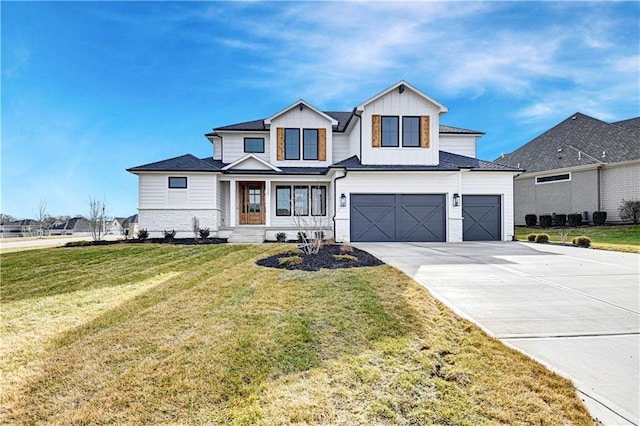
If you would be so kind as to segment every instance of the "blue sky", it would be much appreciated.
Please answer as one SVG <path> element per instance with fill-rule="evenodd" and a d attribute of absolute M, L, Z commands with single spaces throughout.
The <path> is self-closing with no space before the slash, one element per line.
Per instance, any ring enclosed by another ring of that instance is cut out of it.
<path fill-rule="evenodd" d="M 104 199 L 112 215 L 126 216 L 137 212 L 137 178 L 124 169 L 188 153 L 201 157 L 211 155 L 211 146 L 203 135 L 214 127 L 267 117 L 301 98 L 322 110 L 348 110 L 403 78 L 450 109 L 442 123 L 487 132 L 478 142 L 478 157 L 489 160 L 511 151 L 578 111 L 609 122 L 640 116 L 640 2 L 313 2 L 1 2 L 2 194 L 1 213 L 33 218 L 42 199 L 51 215 L 87 214 L 89 197 Z"/>

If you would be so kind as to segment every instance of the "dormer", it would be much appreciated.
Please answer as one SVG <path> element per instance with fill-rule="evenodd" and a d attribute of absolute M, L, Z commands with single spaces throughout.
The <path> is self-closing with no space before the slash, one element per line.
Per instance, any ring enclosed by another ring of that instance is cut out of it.
<path fill-rule="evenodd" d="M 333 129 L 339 125 L 337 120 L 312 106 L 303 100 L 299 101 L 264 120 L 264 127 L 269 129 L 272 148 L 270 154 L 270 163 L 280 167 L 320 167 L 332 164 Z"/>
<path fill-rule="evenodd" d="M 405 81 L 401 81 L 362 103 L 356 107 L 356 114 L 361 116 L 362 124 L 361 147 L 361 164 L 374 165 L 378 164 L 391 165 L 437 165 L 439 161 L 439 116 L 447 112 L 447 108 L 418 90 Z"/>

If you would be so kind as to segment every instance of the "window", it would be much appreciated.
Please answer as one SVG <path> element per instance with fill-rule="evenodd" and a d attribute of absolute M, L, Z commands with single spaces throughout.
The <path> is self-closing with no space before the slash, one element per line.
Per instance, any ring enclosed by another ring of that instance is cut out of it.
<path fill-rule="evenodd" d="M 303 129 L 303 160 L 318 160 L 318 129 Z"/>
<path fill-rule="evenodd" d="M 276 216 L 291 216 L 291 187 L 287 186 L 276 186 Z"/>
<path fill-rule="evenodd" d="M 300 160 L 300 130 L 287 128 L 285 131 L 285 160 Z"/>
<path fill-rule="evenodd" d="M 314 216 L 326 216 L 326 187 L 322 186 L 318 186 L 316 187 L 311 187 L 311 214 Z"/>
<path fill-rule="evenodd" d="M 276 186 L 276 216 L 292 216 L 292 201 L 293 203 L 293 214 L 299 216 L 307 216 L 311 213 L 312 216 L 326 216 L 326 196 L 327 190 L 326 186 L 307 186 L 298 185 L 294 186 Z"/>
<path fill-rule="evenodd" d="M 399 143 L 399 118 L 396 116 L 383 116 L 381 124 L 381 131 L 382 135 L 381 144 L 382 147 L 398 147 Z"/>
<path fill-rule="evenodd" d="M 309 188 L 306 186 L 294 186 L 294 215 L 305 216 L 309 215 L 309 201 L 308 203 Z"/>
<path fill-rule="evenodd" d="M 565 173 L 567 174 L 552 175 L 548 176 L 536 177 L 536 184 L 548 183 L 562 181 L 570 180 L 570 173 Z"/>
<path fill-rule="evenodd" d="M 264 146 L 264 138 L 244 138 L 244 153 L 265 153 Z"/>
<path fill-rule="evenodd" d="M 182 189 L 187 188 L 187 177 L 169 177 L 168 180 L 168 187 L 171 188 L 177 188 Z"/>
<path fill-rule="evenodd" d="M 402 147 L 420 147 L 420 118 L 418 117 L 406 116 L 402 118 Z"/>

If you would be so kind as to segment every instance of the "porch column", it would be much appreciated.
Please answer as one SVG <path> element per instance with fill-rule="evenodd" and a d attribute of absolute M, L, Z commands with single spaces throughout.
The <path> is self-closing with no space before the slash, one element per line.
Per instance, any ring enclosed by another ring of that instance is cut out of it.
<path fill-rule="evenodd" d="M 271 225 L 271 189 L 272 191 L 271 184 L 271 180 L 267 179 L 264 182 L 264 208 L 265 226 L 270 227 Z"/>
<path fill-rule="evenodd" d="M 229 214 L 228 223 L 230 227 L 236 227 L 237 225 L 238 212 L 237 209 L 237 193 L 238 191 L 237 187 L 237 183 L 235 179 L 230 179 L 229 210 Z"/>

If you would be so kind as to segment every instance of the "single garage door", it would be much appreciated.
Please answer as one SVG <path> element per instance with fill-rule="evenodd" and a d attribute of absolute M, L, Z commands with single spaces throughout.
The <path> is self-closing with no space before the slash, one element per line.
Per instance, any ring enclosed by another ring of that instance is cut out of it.
<path fill-rule="evenodd" d="M 501 196 L 497 195 L 463 195 L 462 199 L 463 227 L 463 241 L 501 241 Z"/>
<path fill-rule="evenodd" d="M 380 242 L 403 241 L 442 242 L 446 240 L 445 231 L 445 194 L 352 194 L 350 198 L 350 224 L 351 242 Z"/>

